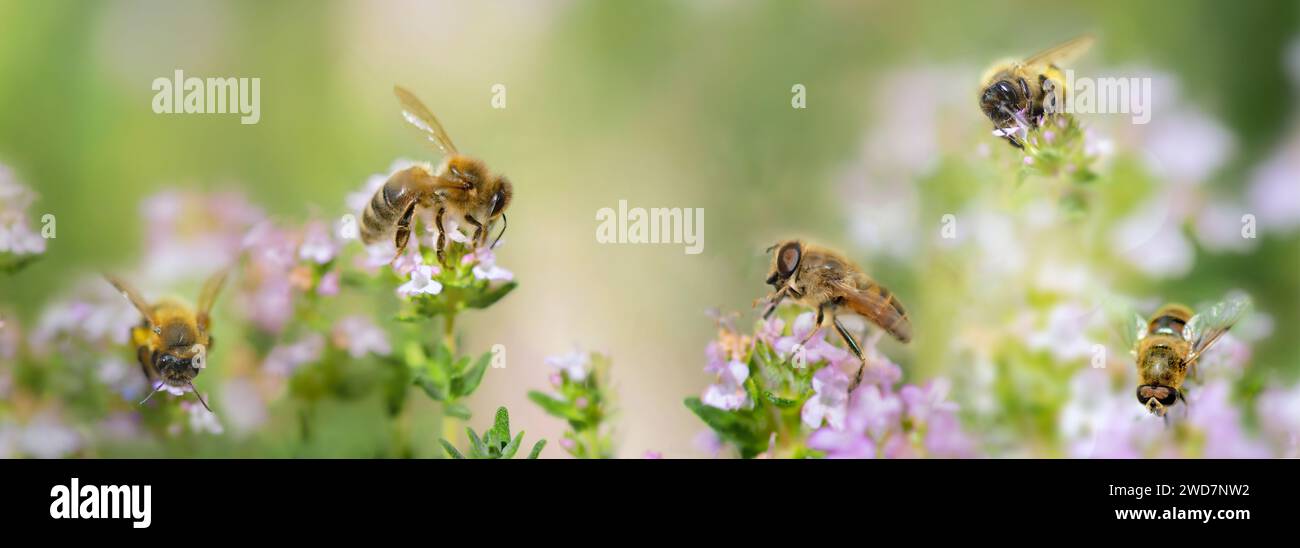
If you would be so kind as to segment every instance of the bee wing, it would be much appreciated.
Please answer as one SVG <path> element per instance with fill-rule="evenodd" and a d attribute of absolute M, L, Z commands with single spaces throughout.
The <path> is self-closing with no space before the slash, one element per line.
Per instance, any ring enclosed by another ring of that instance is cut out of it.
<path fill-rule="evenodd" d="M 1122 348 L 1126 349 L 1136 357 L 1138 344 L 1148 333 L 1148 320 L 1135 311 L 1128 302 L 1117 298 L 1108 298 L 1103 303 L 1107 323 L 1115 333 Z"/>
<path fill-rule="evenodd" d="M 1062 43 L 1031 56 L 1022 63 L 1027 66 L 1036 66 L 1061 65 L 1068 64 L 1082 55 L 1092 46 L 1095 40 L 1091 35 L 1086 34 Z"/>
<path fill-rule="evenodd" d="M 403 109 L 402 113 L 407 122 L 426 133 L 431 141 L 445 154 L 453 154 L 458 152 L 450 137 L 434 114 L 411 92 L 400 86 L 395 86 L 394 91 Z"/>
<path fill-rule="evenodd" d="M 206 331 L 209 323 L 210 316 L 210 312 L 215 302 L 217 296 L 223 287 L 229 272 L 230 268 L 224 268 L 211 276 L 204 284 L 201 290 L 197 305 L 197 322 L 200 330 Z"/>
<path fill-rule="evenodd" d="M 1191 343 L 1191 350 L 1186 361 L 1193 364 L 1201 355 L 1215 344 L 1247 311 L 1252 303 L 1247 295 L 1232 295 L 1223 301 L 1193 316 L 1188 322 L 1183 331 L 1184 338 Z"/>
<path fill-rule="evenodd" d="M 851 311 L 865 317 L 898 340 L 905 343 L 910 342 L 912 329 L 907 313 L 898 300 L 885 287 L 873 283 L 866 289 L 860 289 L 848 283 L 839 283 L 837 289 L 844 303 Z"/>
<path fill-rule="evenodd" d="M 129 283 L 114 275 L 105 273 L 104 276 L 107 281 L 125 297 L 130 301 L 152 327 L 157 326 L 157 323 L 152 311 L 152 308 L 137 289 Z"/>

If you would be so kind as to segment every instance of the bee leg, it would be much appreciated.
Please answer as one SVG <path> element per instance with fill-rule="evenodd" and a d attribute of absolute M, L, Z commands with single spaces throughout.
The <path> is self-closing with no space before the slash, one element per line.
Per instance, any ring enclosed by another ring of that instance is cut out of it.
<path fill-rule="evenodd" d="M 857 358 L 861 361 L 865 361 L 863 353 L 859 345 L 856 340 L 843 324 L 837 318 L 833 318 L 833 323 L 837 331 Z"/>
<path fill-rule="evenodd" d="M 464 218 L 471 225 L 475 227 L 475 231 L 472 237 L 472 240 L 476 246 L 482 246 L 479 242 L 482 238 L 484 228 L 482 224 L 471 216 L 467 214 Z"/>
<path fill-rule="evenodd" d="M 408 244 L 411 230 L 410 227 L 416 203 L 412 203 L 397 223 L 395 238 L 396 255 L 390 264 L 400 258 Z"/>
<path fill-rule="evenodd" d="M 866 361 L 860 346 L 854 337 L 842 323 L 838 319 L 833 317 L 832 321 L 837 331 L 860 362 L 858 370 L 848 389 L 850 394 L 860 385 L 866 365 Z"/>
<path fill-rule="evenodd" d="M 782 289 L 774 293 L 768 297 L 768 304 L 764 311 L 763 316 L 762 316 L 764 320 L 768 319 L 775 311 L 779 305 L 784 299 L 787 293 L 786 288 L 782 288 Z"/>
<path fill-rule="evenodd" d="M 436 252 L 440 265 L 446 266 L 445 253 L 445 244 L 446 238 L 445 231 L 442 220 L 445 213 L 445 208 L 440 207 L 436 213 L 435 218 L 435 223 L 438 233 L 438 238 L 436 244 Z"/>
<path fill-rule="evenodd" d="M 815 328 L 803 340 L 799 345 L 801 348 L 806 346 L 807 343 L 819 333 L 824 323 L 825 312 L 824 311 L 825 305 L 820 305 L 817 310 L 817 314 L 815 322 Z"/>

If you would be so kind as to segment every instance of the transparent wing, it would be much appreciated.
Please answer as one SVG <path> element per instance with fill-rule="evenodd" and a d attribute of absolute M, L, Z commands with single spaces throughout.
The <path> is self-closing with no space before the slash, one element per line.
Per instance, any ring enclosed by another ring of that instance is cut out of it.
<path fill-rule="evenodd" d="M 1095 40 L 1091 35 L 1082 35 L 1036 54 L 1025 60 L 1024 64 L 1028 66 L 1066 65 L 1081 56 L 1092 46 Z"/>
<path fill-rule="evenodd" d="M 1104 302 L 1104 306 L 1107 322 L 1115 332 L 1122 348 L 1127 349 L 1131 354 L 1136 355 L 1138 344 L 1147 334 L 1148 322 L 1142 315 L 1138 314 L 1128 302 L 1117 298 L 1111 298 Z"/>
<path fill-rule="evenodd" d="M 133 304 L 133 305 L 149 323 L 151 327 L 157 325 L 155 318 L 153 317 L 152 308 L 137 289 L 127 282 L 116 276 L 109 274 L 104 274 L 105 279 L 116 289 Z"/>
<path fill-rule="evenodd" d="M 205 282 L 200 294 L 197 304 L 197 322 L 202 330 L 206 330 L 209 324 L 210 312 L 228 276 L 230 268 L 224 268 L 214 274 Z"/>
<path fill-rule="evenodd" d="M 1187 359 L 1187 363 L 1193 363 L 1206 351 L 1210 348 L 1234 325 L 1242 318 L 1251 306 L 1250 298 L 1243 294 L 1233 295 L 1193 316 L 1184 328 L 1183 335 L 1185 339 L 1191 343 L 1191 350 Z"/>
<path fill-rule="evenodd" d="M 1145 338 L 1148 333 L 1148 322 L 1140 315 L 1134 312 L 1130 314 L 1126 322 L 1121 325 L 1121 341 L 1125 348 L 1127 348 L 1132 355 L 1136 356 L 1138 347 L 1138 342 Z"/>
<path fill-rule="evenodd" d="M 411 92 L 400 86 L 394 86 L 394 92 L 402 107 L 404 117 L 408 122 L 426 133 L 431 141 L 436 144 L 441 151 L 446 154 L 453 154 L 458 152 L 450 137 L 434 114 Z"/>

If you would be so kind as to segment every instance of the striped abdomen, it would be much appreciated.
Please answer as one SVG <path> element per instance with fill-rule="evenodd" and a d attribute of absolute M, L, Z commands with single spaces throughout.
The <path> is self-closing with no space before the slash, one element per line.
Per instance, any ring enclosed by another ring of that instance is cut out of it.
<path fill-rule="evenodd" d="M 427 187 L 431 176 L 425 167 L 414 166 L 394 173 L 375 193 L 362 212 L 360 227 L 361 240 L 367 244 L 375 243 L 386 235 L 391 233 L 403 215 L 420 197 L 422 188 Z"/>
<path fill-rule="evenodd" d="M 860 290 L 846 292 L 843 298 L 843 303 L 856 313 L 865 317 L 900 341 L 905 343 L 910 341 L 912 333 L 911 325 L 907 313 L 899 300 L 886 288 L 872 281 L 867 281 Z"/>

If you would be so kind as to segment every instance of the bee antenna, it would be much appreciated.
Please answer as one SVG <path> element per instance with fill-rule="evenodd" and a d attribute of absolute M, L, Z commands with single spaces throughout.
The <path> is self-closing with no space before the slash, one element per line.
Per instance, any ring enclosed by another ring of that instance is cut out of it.
<path fill-rule="evenodd" d="M 205 408 L 205 409 L 211 413 L 212 411 L 211 409 L 192 382 L 190 382 L 189 385 L 192 390 L 195 394 L 197 398 Z"/>
<path fill-rule="evenodd" d="M 490 249 L 494 249 L 501 238 L 504 234 L 508 226 L 508 219 L 504 213 L 502 213 L 503 227 L 501 231 L 497 236 L 494 241 Z"/>
<path fill-rule="evenodd" d="M 154 394 L 158 393 L 161 389 L 161 385 L 150 392 L 148 396 L 139 402 L 139 406 L 145 404 Z"/>

